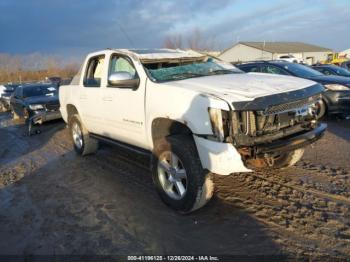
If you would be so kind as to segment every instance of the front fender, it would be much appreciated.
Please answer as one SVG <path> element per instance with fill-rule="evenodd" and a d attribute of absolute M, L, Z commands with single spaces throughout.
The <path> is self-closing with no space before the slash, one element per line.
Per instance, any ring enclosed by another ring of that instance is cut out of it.
<path fill-rule="evenodd" d="M 201 94 L 180 90 L 183 92 L 179 93 L 175 91 L 172 93 L 163 88 L 156 88 L 158 92 L 153 94 L 149 106 L 148 114 L 146 118 L 148 137 L 149 141 L 153 149 L 152 128 L 152 122 L 158 118 L 164 118 L 179 122 L 183 124 L 189 128 L 193 134 L 212 135 L 212 128 L 208 110 L 210 108 L 216 108 L 229 111 L 230 109 L 229 104 L 225 101 L 207 94 Z"/>

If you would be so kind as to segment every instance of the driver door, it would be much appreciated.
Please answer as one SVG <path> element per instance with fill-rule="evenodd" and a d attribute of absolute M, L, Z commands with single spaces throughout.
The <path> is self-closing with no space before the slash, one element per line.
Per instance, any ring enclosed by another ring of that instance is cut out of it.
<path fill-rule="evenodd" d="M 146 144 L 145 125 L 145 110 L 144 106 L 145 100 L 145 79 L 141 77 L 138 87 L 114 86 L 108 81 L 105 86 L 101 100 L 104 115 L 103 119 L 105 128 L 104 136 L 115 140 L 119 140 L 136 146 L 143 146 Z M 109 61 L 108 80 L 111 75 L 121 73 L 128 73 L 134 79 L 138 79 L 139 75 L 131 58 L 125 55 L 119 54 L 111 54 Z"/>

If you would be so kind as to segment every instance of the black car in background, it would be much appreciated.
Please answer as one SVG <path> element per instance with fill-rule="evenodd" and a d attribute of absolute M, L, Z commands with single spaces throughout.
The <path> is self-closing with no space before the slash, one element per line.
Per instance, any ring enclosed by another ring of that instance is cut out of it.
<path fill-rule="evenodd" d="M 309 79 L 324 85 L 326 89 L 322 96 L 324 98 L 317 105 L 317 115 L 319 119 L 326 114 L 337 114 L 343 116 L 350 116 L 350 78 L 341 76 L 325 75 L 320 72 L 313 69 L 311 67 L 295 63 L 291 63 L 278 60 L 272 61 L 264 61 L 248 62 L 236 65 L 240 69 L 246 72 L 268 73 L 273 74 L 286 75 Z"/>
<path fill-rule="evenodd" d="M 311 67 L 325 75 L 335 75 L 347 77 L 350 77 L 350 71 L 342 67 L 341 67 L 334 65 L 315 65 Z"/>
<path fill-rule="evenodd" d="M 0 102 L 0 112 L 5 112 L 10 110 L 10 100 L 11 96 L 15 90 L 19 85 L 13 84 L 7 84 L 9 85 L 4 85 L 5 88 L 2 94 L 1 93 Z"/>
<path fill-rule="evenodd" d="M 59 107 L 58 89 L 56 85 L 46 84 L 28 84 L 17 87 L 15 91 L 11 97 L 10 104 L 13 119 L 24 118 L 28 124 L 29 132 L 30 133 L 33 124 L 41 124 L 44 122 L 52 120 L 61 118 Z"/>

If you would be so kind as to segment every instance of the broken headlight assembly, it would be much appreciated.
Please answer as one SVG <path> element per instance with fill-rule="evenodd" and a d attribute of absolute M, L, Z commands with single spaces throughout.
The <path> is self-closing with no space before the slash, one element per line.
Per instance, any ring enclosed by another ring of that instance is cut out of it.
<path fill-rule="evenodd" d="M 229 112 L 227 111 L 215 108 L 209 108 L 209 114 L 213 133 L 216 140 L 222 143 L 229 134 Z"/>

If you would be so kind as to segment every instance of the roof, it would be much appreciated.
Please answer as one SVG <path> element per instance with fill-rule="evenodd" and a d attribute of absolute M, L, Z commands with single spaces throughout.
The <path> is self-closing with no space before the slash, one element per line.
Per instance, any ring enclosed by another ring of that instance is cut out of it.
<path fill-rule="evenodd" d="M 176 59 L 182 60 L 191 59 L 202 59 L 206 57 L 206 56 L 200 53 L 196 52 L 192 50 L 170 49 L 111 49 L 114 51 L 127 54 L 136 56 L 137 57 L 143 62 L 151 62 L 163 60 Z"/>
<path fill-rule="evenodd" d="M 331 49 L 318 46 L 310 44 L 299 42 L 238 42 L 238 43 L 222 52 L 223 53 L 237 45 L 240 44 L 244 45 L 268 52 L 273 53 L 288 53 L 309 52 L 332 52 L 332 50 Z"/>

